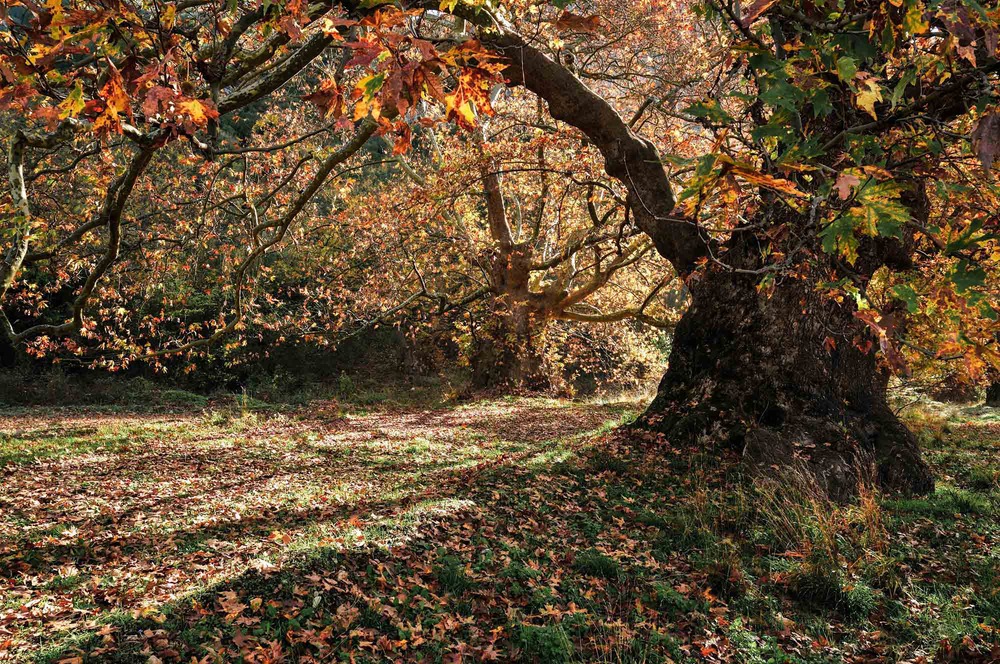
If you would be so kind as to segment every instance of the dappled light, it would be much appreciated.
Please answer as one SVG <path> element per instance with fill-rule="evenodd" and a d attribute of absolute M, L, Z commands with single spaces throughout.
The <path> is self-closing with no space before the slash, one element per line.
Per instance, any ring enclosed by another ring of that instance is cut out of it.
<path fill-rule="evenodd" d="M 532 664 L 995 664 L 1000 655 L 1000 0 L 4 0 L 0 5 L 0 140 L 6 160 L 0 198 L 0 662 L 43 664 L 523 663 Z"/>
<path fill-rule="evenodd" d="M 232 419 L 222 425 L 209 413 L 157 416 L 74 413 L 39 418 L 36 414 L 0 416 L 0 453 L 4 457 L 0 559 L 4 586 L 0 629 L 16 638 L 9 646 L 18 650 L 44 634 L 78 636 L 81 630 L 96 629 L 113 611 L 139 615 L 258 564 L 279 565 L 286 551 L 317 547 L 351 548 L 366 541 L 360 530 L 393 520 L 420 505 L 463 496 L 471 477 L 487 468 L 520 463 L 620 419 L 623 406 L 582 407 L 555 402 L 515 400 L 477 403 L 447 411 L 382 411 L 352 415 L 296 413 Z"/>
<path fill-rule="evenodd" d="M 1000 416 L 994 410 L 922 402 L 906 412 L 942 485 L 927 499 L 896 500 L 868 494 L 857 506 L 837 506 L 807 489 L 761 483 L 734 491 L 726 488 L 738 466 L 736 455 L 716 464 L 700 450 L 611 433 L 637 404 L 562 403 L 551 399 L 501 399 L 436 409 L 396 408 L 349 412 L 334 409 L 247 414 L 217 411 L 168 415 L 66 413 L 41 419 L 27 412 L 2 417 L 3 451 L 17 449 L 0 494 L 4 517 L 0 627 L 6 654 L 24 655 L 40 644 L 47 661 L 236 659 L 322 661 L 332 652 L 353 653 L 359 661 L 446 659 L 579 661 L 646 661 L 662 653 L 677 661 L 741 662 L 754 653 L 811 652 L 809 661 L 884 661 L 948 643 L 948 634 L 965 633 L 956 662 L 978 651 L 997 615 L 1000 578 L 991 572 L 1000 493 Z"/>

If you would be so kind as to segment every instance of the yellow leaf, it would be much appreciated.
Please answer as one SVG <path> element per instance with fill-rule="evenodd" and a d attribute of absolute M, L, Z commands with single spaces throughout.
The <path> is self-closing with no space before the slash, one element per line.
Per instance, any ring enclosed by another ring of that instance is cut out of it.
<path fill-rule="evenodd" d="M 866 111 L 872 118 L 877 120 L 878 118 L 874 107 L 875 103 L 883 101 L 881 89 L 878 83 L 875 79 L 869 79 L 864 82 L 864 87 L 856 94 L 856 102 L 858 107 Z"/>
<path fill-rule="evenodd" d="M 354 120 L 357 121 L 371 115 L 373 119 L 377 120 L 380 116 L 380 111 L 381 105 L 378 100 L 374 99 L 370 101 L 361 98 L 355 106 L 354 115 Z"/>
<path fill-rule="evenodd" d="M 84 110 L 86 103 L 83 96 L 83 92 L 81 82 L 77 80 L 74 88 L 59 105 L 60 111 L 59 118 L 64 119 L 71 117 L 75 117 Z"/>
<path fill-rule="evenodd" d="M 929 25 L 924 19 L 925 6 L 923 2 L 918 2 L 909 8 L 904 19 L 904 26 L 909 33 L 916 35 L 921 35 L 929 31 Z"/>
<path fill-rule="evenodd" d="M 207 122 L 209 118 L 208 112 L 206 108 L 199 100 L 192 99 L 181 101 L 178 105 L 178 109 L 184 114 L 190 117 L 191 121 L 195 124 L 203 127 Z"/>
<path fill-rule="evenodd" d="M 457 115 L 460 123 L 464 122 L 466 126 L 473 127 L 476 123 L 476 115 L 471 103 L 467 100 L 459 102 L 458 95 L 446 95 L 445 99 L 446 103 L 446 110 L 449 116 Z"/>
<path fill-rule="evenodd" d="M 160 23 L 164 29 L 169 30 L 173 27 L 176 17 L 176 5 L 172 4 L 168 4 L 160 17 Z"/>

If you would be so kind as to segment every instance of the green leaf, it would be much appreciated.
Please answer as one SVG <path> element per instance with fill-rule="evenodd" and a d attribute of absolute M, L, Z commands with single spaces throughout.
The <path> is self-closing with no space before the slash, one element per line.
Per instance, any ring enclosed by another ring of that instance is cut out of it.
<path fill-rule="evenodd" d="M 823 242 L 823 249 L 829 253 L 839 253 L 853 263 L 856 259 L 859 242 L 855 234 L 859 233 L 871 237 L 901 237 L 902 228 L 910 217 L 909 211 L 899 198 L 902 191 L 902 186 L 893 181 L 879 182 L 870 179 L 856 191 L 855 198 L 857 205 L 835 219 L 820 232 Z"/>
<path fill-rule="evenodd" d="M 916 80 L 917 74 L 917 68 L 908 68 L 903 74 L 894 88 L 891 98 L 891 105 L 894 110 L 905 93 L 906 88 Z"/>
<path fill-rule="evenodd" d="M 856 199 L 858 205 L 852 208 L 846 216 L 851 219 L 857 230 L 868 236 L 901 237 L 902 226 L 910 219 L 909 212 L 899 199 L 902 188 L 897 182 L 874 182 L 870 180 L 857 192 Z"/>
<path fill-rule="evenodd" d="M 759 95 L 760 100 L 773 108 L 784 109 L 793 113 L 798 111 L 798 106 L 805 99 L 805 94 L 801 88 L 790 83 L 784 79 L 776 79 L 772 78 L 762 82 L 763 88 Z"/>
<path fill-rule="evenodd" d="M 987 274 L 981 267 L 969 265 L 968 261 L 963 259 L 956 265 L 954 269 L 948 276 L 955 285 L 957 292 L 964 293 L 971 288 L 978 287 L 984 285 Z"/>
<path fill-rule="evenodd" d="M 898 284 L 892 289 L 895 295 L 906 303 L 908 312 L 912 314 L 916 313 L 919 309 L 919 299 L 915 290 L 907 284 Z"/>
<path fill-rule="evenodd" d="M 828 94 L 823 88 L 818 88 L 813 92 L 811 100 L 813 108 L 813 113 L 816 118 L 828 116 L 834 111 Z"/>
<path fill-rule="evenodd" d="M 840 79 L 845 82 L 849 82 L 853 80 L 857 74 L 858 68 L 857 61 L 853 58 L 847 56 L 843 56 L 838 59 L 836 64 L 837 68 L 837 72 Z"/>
<path fill-rule="evenodd" d="M 847 215 L 840 215 L 819 232 L 822 239 L 822 245 L 825 252 L 832 254 L 836 253 L 842 255 L 852 264 L 857 258 L 857 250 L 859 242 L 854 232 L 855 222 Z"/>
<path fill-rule="evenodd" d="M 86 103 L 84 97 L 81 81 L 79 79 L 75 81 L 75 85 L 73 89 L 59 105 L 60 111 L 60 118 L 75 117 L 84 110 Z"/>
<path fill-rule="evenodd" d="M 383 86 L 386 76 L 386 72 L 381 72 L 377 74 L 368 76 L 359 81 L 357 85 L 363 90 L 365 99 L 369 101 L 376 95 Z"/>
<path fill-rule="evenodd" d="M 721 106 L 717 100 L 711 99 L 697 102 L 686 108 L 684 112 L 699 118 L 706 118 L 718 124 L 726 124 L 731 123 L 733 119 Z"/>

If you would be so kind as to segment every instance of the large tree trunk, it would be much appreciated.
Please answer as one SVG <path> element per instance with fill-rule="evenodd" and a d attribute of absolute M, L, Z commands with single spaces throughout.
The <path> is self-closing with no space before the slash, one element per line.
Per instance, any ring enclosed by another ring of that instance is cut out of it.
<path fill-rule="evenodd" d="M 692 274 L 692 305 L 676 330 L 670 366 L 644 419 L 676 441 L 712 432 L 741 448 L 754 467 L 786 469 L 793 466 L 809 472 L 834 498 L 851 496 L 861 481 L 872 479 L 885 489 L 916 493 L 931 490 L 934 482 L 913 437 L 889 409 L 885 393 L 887 378 L 874 355 L 857 347 L 869 339 L 849 297 L 839 303 L 822 299 L 814 284 L 828 274 L 809 274 L 807 262 L 779 274 L 772 294 L 757 291 L 762 264 L 761 249 L 777 242 L 776 251 L 811 252 L 814 265 L 825 260 L 816 236 L 816 218 L 801 215 L 786 219 L 753 219 L 721 247 L 698 226 L 673 214 L 675 199 L 655 147 L 635 134 L 612 107 L 572 74 L 509 30 L 487 36 L 487 44 L 508 58 L 507 77 L 512 85 L 523 85 L 548 101 L 552 116 L 581 130 L 603 154 L 606 172 L 623 184 L 637 225 L 652 238 L 658 251 L 683 275 Z M 836 272 L 854 274 L 860 289 L 883 264 L 899 269 L 909 264 L 910 243 L 865 238 L 858 264 Z M 830 147 L 842 145 L 847 128 L 867 121 L 846 89 L 832 102 L 843 111 L 843 126 L 828 122 Z M 918 184 L 908 202 L 916 221 L 926 222 L 930 207 Z M 789 246 L 752 232 L 753 228 L 777 230 L 789 228 Z M 701 261 L 719 257 L 737 272 L 710 264 L 705 271 L 694 271 Z M 963 99 L 957 95 L 937 106 L 961 108 Z M 795 246 L 800 239 L 811 247 Z M 759 214 L 779 214 L 770 209 Z"/>
<path fill-rule="evenodd" d="M 697 440 L 707 434 L 708 440 L 737 447 L 753 469 L 804 472 L 837 500 L 855 495 L 860 482 L 872 482 L 887 490 L 916 493 L 932 490 L 934 480 L 922 459 L 914 437 L 892 412 L 886 401 L 887 372 L 881 367 L 874 352 L 866 348 L 871 337 L 855 316 L 856 306 L 846 298 L 839 303 L 822 296 L 811 282 L 784 275 L 772 292 L 758 291 L 761 274 L 745 274 L 719 268 L 709 270 L 691 285 L 692 303 L 676 329 L 669 365 L 655 399 L 644 416 L 645 423 L 677 442 Z M 730 241 L 726 259 L 735 268 L 752 269 L 760 264 L 755 239 Z"/>
<path fill-rule="evenodd" d="M 500 310 L 493 319 L 493 323 L 478 341 L 472 359 L 473 383 L 476 388 L 510 388 L 536 391 L 548 389 L 551 385 L 545 366 L 542 346 L 547 320 L 543 313 L 526 304 L 516 303 L 507 310 Z"/>

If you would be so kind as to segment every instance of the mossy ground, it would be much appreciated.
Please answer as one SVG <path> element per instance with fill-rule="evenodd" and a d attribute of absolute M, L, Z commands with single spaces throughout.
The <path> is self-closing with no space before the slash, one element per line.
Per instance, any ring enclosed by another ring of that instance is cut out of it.
<path fill-rule="evenodd" d="M 424 409 L 323 406 L 280 412 L 247 402 L 224 411 L 167 415 L 19 412 L 0 418 L 0 524 L 0 656 L 39 661 L 296 661 L 771 662 L 996 661 L 1000 648 L 1000 518 L 1000 413 L 987 409 L 910 408 L 908 415 L 938 476 L 938 491 L 922 499 L 890 500 L 868 492 L 854 505 L 836 507 L 795 483 L 749 482 L 735 474 L 733 459 L 611 433 L 639 404 L 594 404 L 535 399 L 503 399 Z"/>

